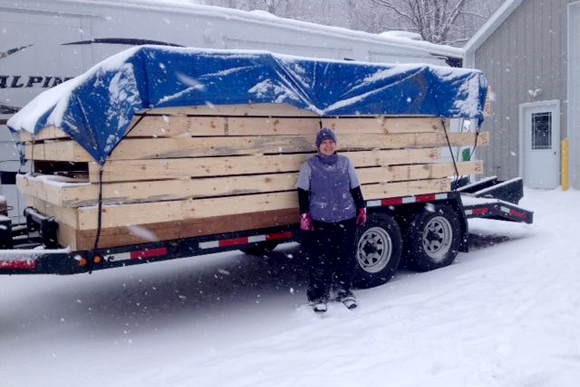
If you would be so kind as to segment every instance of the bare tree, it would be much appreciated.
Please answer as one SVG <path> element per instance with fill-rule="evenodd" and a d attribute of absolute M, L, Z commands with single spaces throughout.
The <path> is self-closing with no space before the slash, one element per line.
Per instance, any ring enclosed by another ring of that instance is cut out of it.
<path fill-rule="evenodd" d="M 435 43 L 448 43 L 448 35 L 453 26 L 466 4 L 473 0 L 431 0 L 409 0 L 405 1 L 389 0 L 371 0 L 376 4 L 384 7 L 397 16 L 409 27 L 421 35 L 423 39 Z"/>
<path fill-rule="evenodd" d="M 279 11 L 283 8 L 287 9 L 289 4 L 289 0 L 263 0 L 263 2 L 266 8 L 265 10 L 272 14 L 277 15 L 278 11 Z"/>
<path fill-rule="evenodd" d="M 489 17 L 502 0 L 488 1 L 486 7 L 480 1 L 470 0 L 370 0 L 375 4 L 380 6 L 393 15 L 391 19 L 395 22 L 398 28 L 409 30 L 419 33 L 424 40 L 439 44 L 455 44 L 466 41 L 479 25 Z"/>
<path fill-rule="evenodd" d="M 392 16 L 385 12 L 384 7 L 379 6 L 370 0 L 343 0 L 345 3 L 344 8 L 347 13 L 347 27 L 351 29 L 364 31 L 371 33 L 380 33 L 390 29 L 394 29 L 391 20 Z"/>
<path fill-rule="evenodd" d="M 201 4 L 213 5 L 249 11 L 254 10 L 263 10 L 280 17 L 348 28 L 373 33 L 379 33 L 390 30 L 406 30 L 419 33 L 425 41 L 442 44 L 461 45 L 472 35 L 504 0 L 487 0 L 483 1 L 471 0 L 198 0 Z M 196 0 L 182 0 L 192 2 Z"/>

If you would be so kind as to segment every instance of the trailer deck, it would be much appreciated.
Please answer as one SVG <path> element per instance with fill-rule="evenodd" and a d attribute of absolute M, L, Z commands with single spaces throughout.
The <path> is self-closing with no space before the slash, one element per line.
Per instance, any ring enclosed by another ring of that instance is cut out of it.
<path fill-rule="evenodd" d="M 54 234 L 55 220 L 40 215 L 32 209 L 27 209 L 26 214 L 28 225 L 20 225 L 14 228 L 14 248 L 9 250 L 0 250 L 0 274 L 71 274 L 91 272 L 97 270 L 172 259 L 189 257 L 233 250 L 254 248 L 266 242 L 284 243 L 302 241 L 303 233 L 297 224 L 265 229 L 156 242 L 90 251 L 74 252 L 67 248 L 47 248 L 45 242 L 51 243 Z M 452 201 L 457 202 L 463 211 L 466 218 L 484 218 L 532 224 L 533 220 L 533 212 L 520 207 L 514 203 L 499 199 L 478 197 L 470 192 L 472 186 L 456 192 L 422 195 L 416 195 L 379 200 L 367 201 L 369 212 L 379 208 L 389 208 L 403 205 Z M 517 178 L 509 182 L 499 182 L 495 178 L 495 186 L 502 188 L 501 192 L 508 192 L 510 197 L 523 197 L 522 186 Z M 32 231 L 26 234 L 26 238 L 21 240 L 23 229 Z M 43 230 L 50 235 L 43 235 Z"/>

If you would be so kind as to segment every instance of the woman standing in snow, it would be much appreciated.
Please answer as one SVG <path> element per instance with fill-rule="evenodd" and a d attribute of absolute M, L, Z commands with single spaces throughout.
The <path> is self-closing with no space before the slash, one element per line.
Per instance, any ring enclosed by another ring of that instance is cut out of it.
<path fill-rule="evenodd" d="M 355 243 L 356 225 L 364 225 L 366 221 L 366 206 L 361 192 L 359 180 L 353 165 L 347 157 L 337 154 L 337 140 L 333 130 L 326 128 L 322 128 L 315 139 L 318 153 L 302 165 L 297 185 L 299 195 L 301 230 L 309 231 L 307 242 L 310 252 L 309 285 L 307 293 L 308 299 L 316 313 L 326 313 L 330 290 L 332 286 L 338 301 L 343 302 L 349 310 L 357 306 L 356 299 L 351 291 L 352 279 L 356 265 L 355 257 L 356 249 Z"/>

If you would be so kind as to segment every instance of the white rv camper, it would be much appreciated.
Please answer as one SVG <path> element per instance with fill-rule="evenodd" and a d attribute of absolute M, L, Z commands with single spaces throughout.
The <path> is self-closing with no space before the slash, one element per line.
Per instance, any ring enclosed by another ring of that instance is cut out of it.
<path fill-rule="evenodd" d="M 8 118 L 39 93 L 83 72 L 96 63 L 109 56 L 134 45 L 153 44 L 223 49 L 255 49 L 302 56 L 375 62 L 444 64 L 462 59 L 462 49 L 440 46 L 394 34 L 377 35 L 280 18 L 261 12 L 247 12 L 223 8 L 197 5 L 168 0 L 126 0 L 122 1 L 92 0 L 0 0 L 0 192 L 14 208 L 10 214 L 13 218 L 23 212 L 15 187 L 15 175 L 20 167 L 18 156 L 12 137 L 5 125 Z"/>

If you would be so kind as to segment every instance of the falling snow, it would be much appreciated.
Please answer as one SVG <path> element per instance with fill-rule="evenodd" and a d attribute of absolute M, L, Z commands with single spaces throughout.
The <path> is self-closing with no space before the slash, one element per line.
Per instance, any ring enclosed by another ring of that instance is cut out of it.
<path fill-rule="evenodd" d="M 388 283 L 376 288 L 357 291 L 361 306 L 353 312 L 333 302 L 325 319 L 315 316 L 306 305 L 306 264 L 296 244 L 282 246 L 262 259 L 233 252 L 135 266 L 73 276 L 0 276 L 4 296 L 0 300 L 2 355 L 0 370 L 3 387 L 42 386 L 126 387 L 134 385 L 168 387 L 197 386 L 259 387 L 284 386 L 385 386 L 444 386 L 495 387 L 531 386 L 572 387 L 580 380 L 580 343 L 580 282 L 580 242 L 576 234 L 580 224 L 575 210 L 580 199 L 580 192 L 526 190 L 521 206 L 535 211 L 535 224 L 529 225 L 477 219 L 469 222 L 472 234 L 471 253 L 460 253 L 454 265 L 423 274 L 402 270 Z M 79 354 L 90 361 L 90 367 L 78 366 Z"/>

